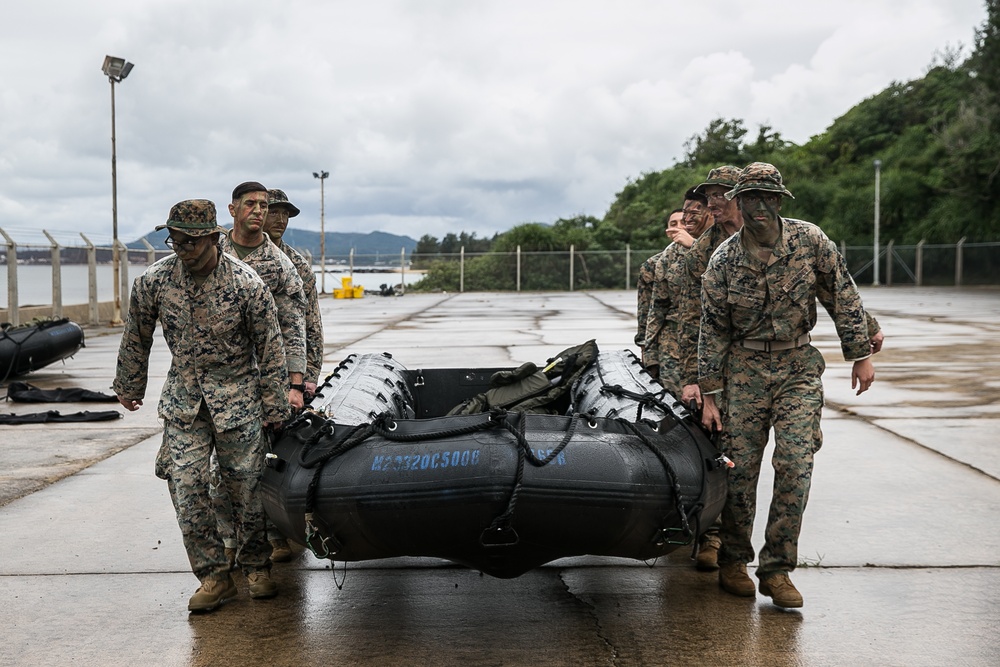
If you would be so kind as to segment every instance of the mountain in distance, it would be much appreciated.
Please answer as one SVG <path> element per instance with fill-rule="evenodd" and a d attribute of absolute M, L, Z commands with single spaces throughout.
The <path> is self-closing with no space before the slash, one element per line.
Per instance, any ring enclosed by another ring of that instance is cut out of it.
<path fill-rule="evenodd" d="M 356 233 L 327 232 L 325 242 L 326 258 L 347 259 L 352 248 L 356 259 L 369 263 L 376 258 L 392 263 L 404 251 L 409 256 L 414 250 L 418 242 L 410 237 L 376 231 L 364 234 Z M 320 232 L 290 228 L 286 232 L 282 239 L 302 253 L 309 252 L 317 261 L 320 254 Z M 148 241 L 156 250 L 167 250 L 165 240 L 168 234 L 167 229 L 156 232 L 152 232 L 137 240 L 126 244 L 133 249 L 146 249 L 142 239 Z"/>

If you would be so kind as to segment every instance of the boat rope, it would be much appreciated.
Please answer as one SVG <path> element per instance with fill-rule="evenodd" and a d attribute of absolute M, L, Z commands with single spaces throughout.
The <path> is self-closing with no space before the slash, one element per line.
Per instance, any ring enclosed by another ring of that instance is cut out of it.
<path fill-rule="evenodd" d="M 680 542 L 666 539 L 668 534 L 676 531 L 678 529 L 662 528 L 655 538 L 659 543 L 688 544 L 694 535 L 689 522 L 689 515 L 696 514 L 699 509 L 697 505 L 689 508 L 685 506 L 681 489 L 675 472 L 664 454 L 637 425 L 627 420 L 619 418 L 616 421 L 629 431 L 638 437 L 643 444 L 655 455 L 663 467 L 669 484 L 673 492 L 678 513 L 681 523 L 681 530 L 684 541 Z M 664 525 L 668 525 L 667 514 L 664 518 Z"/>
<path fill-rule="evenodd" d="M 4 382 L 15 374 L 14 372 L 20 357 L 22 345 L 37 333 L 43 329 L 40 325 L 20 340 L 16 340 L 7 332 L 17 329 L 5 323 L 0 332 L 0 342 L 9 341 L 13 344 L 14 348 L 7 368 L 0 379 L 0 382 Z"/>
<path fill-rule="evenodd" d="M 518 459 L 514 483 L 505 511 L 496 517 L 480 536 L 481 546 L 488 547 L 509 546 L 517 543 L 518 537 L 512 525 L 518 497 L 523 485 L 524 464 L 526 460 L 536 467 L 543 467 L 555 459 L 571 441 L 581 420 L 591 421 L 589 417 L 577 414 L 572 416 L 562 441 L 544 457 L 540 458 L 535 455 L 525 435 L 525 413 L 515 413 L 517 425 L 512 424 L 506 418 L 502 422 L 503 426 L 514 436 L 517 443 L 517 451 Z"/>

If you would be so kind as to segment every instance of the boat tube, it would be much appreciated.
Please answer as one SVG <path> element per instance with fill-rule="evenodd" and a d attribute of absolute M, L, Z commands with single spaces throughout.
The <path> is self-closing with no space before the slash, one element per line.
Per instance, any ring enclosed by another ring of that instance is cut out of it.
<path fill-rule="evenodd" d="M 265 510 L 285 537 L 308 546 L 317 557 L 340 562 L 406 556 L 438 557 L 496 576 L 510 579 L 561 557 L 591 555 L 653 559 L 695 541 L 720 513 L 725 499 L 726 462 L 691 414 L 650 377 L 630 350 L 580 356 L 581 346 L 556 357 L 541 372 L 529 363 L 517 369 L 405 369 L 388 354 L 349 356 L 325 382 L 314 404 L 289 424 L 266 457 L 261 487 Z M 553 404 L 563 412 L 551 415 Z"/>
<path fill-rule="evenodd" d="M 83 329 L 77 324 L 68 319 L 47 320 L 17 327 L 6 325 L 0 326 L 0 382 L 38 370 L 57 361 L 71 357 L 85 345 Z"/>

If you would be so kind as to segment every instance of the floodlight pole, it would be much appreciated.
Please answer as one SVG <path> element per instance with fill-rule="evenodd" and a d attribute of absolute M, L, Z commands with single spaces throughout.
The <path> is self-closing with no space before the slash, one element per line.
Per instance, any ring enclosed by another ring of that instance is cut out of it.
<path fill-rule="evenodd" d="M 873 267 L 873 286 L 880 286 L 880 233 L 880 174 L 881 160 L 877 159 L 873 162 L 875 169 L 875 190 L 874 213 L 874 241 L 873 254 L 874 258 Z"/>
<path fill-rule="evenodd" d="M 112 203 L 113 225 L 112 256 L 113 280 L 113 309 L 110 325 L 115 326 L 122 325 L 121 313 L 120 260 L 118 237 L 117 202 L 116 140 L 115 93 L 115 83 L 121 83 L 134 66 L 120 58 L 106 56 L 103 65 L 102 70 L 109 80 L 111 88 L 111 133 L 112 155 L 111 161 L 112 171 Z"/>
<path fill-rule="evenodd" d="M 313 176 L 321 181 L 321 227 L 320 250 L 321 280 L 320 293 L 325 294 L 325 197 L 325 192 L 324 185 L 325 179 L 329 177 L 329 172 L 324 171 L 313 172 Z"/>

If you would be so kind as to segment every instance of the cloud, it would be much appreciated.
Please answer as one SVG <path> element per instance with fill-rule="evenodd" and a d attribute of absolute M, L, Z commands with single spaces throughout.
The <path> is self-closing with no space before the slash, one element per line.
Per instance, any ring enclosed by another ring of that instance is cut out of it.
<path fill-rule="evenodd" d="M 116 87 L 119 235 L 131 241 L 161 223 L 173 202 L 198 196 L 215 200 L 223 214 L 233 185 L 249 178 L 284 189 L 303 211 L 294 223 L 318 231 L 320 186 L 312 171 L 329 170 L 325 188 L 327 230 L 363 232 L 379 230 L 413 236 L 465 231 L 484 237 L 525 221 L 549 221 L 582 213 L 600 217 L 629 178 L 668 167 L 682 155 L 684 141 L 718 117 L 743 119 L 751 131 L 762 122 L 798 144 L 825 129 L 837 117 L 893 81 L 920 77 L 937 51 L 971 40 L 985 13 L 981 0 L 812 3 L 776 0 L 763 7 L 729 0 L 708 4 L 628 0 L 622 2 L 387 0 L 372 3 L 155 0 L 139 2 L 52 0 L 17 4 L 6 10 L 7 26 L 17 26 L 0 46 L 4 89 L 0 93 L 0 226 L 20 240 L 39 236 L 42 227 L 74 239 L 82 231 L 99 244 L 111 241 L 110 86 L 99 70 L 105 54 L 119 55 L 137 64 L 128 79 Z"/>

